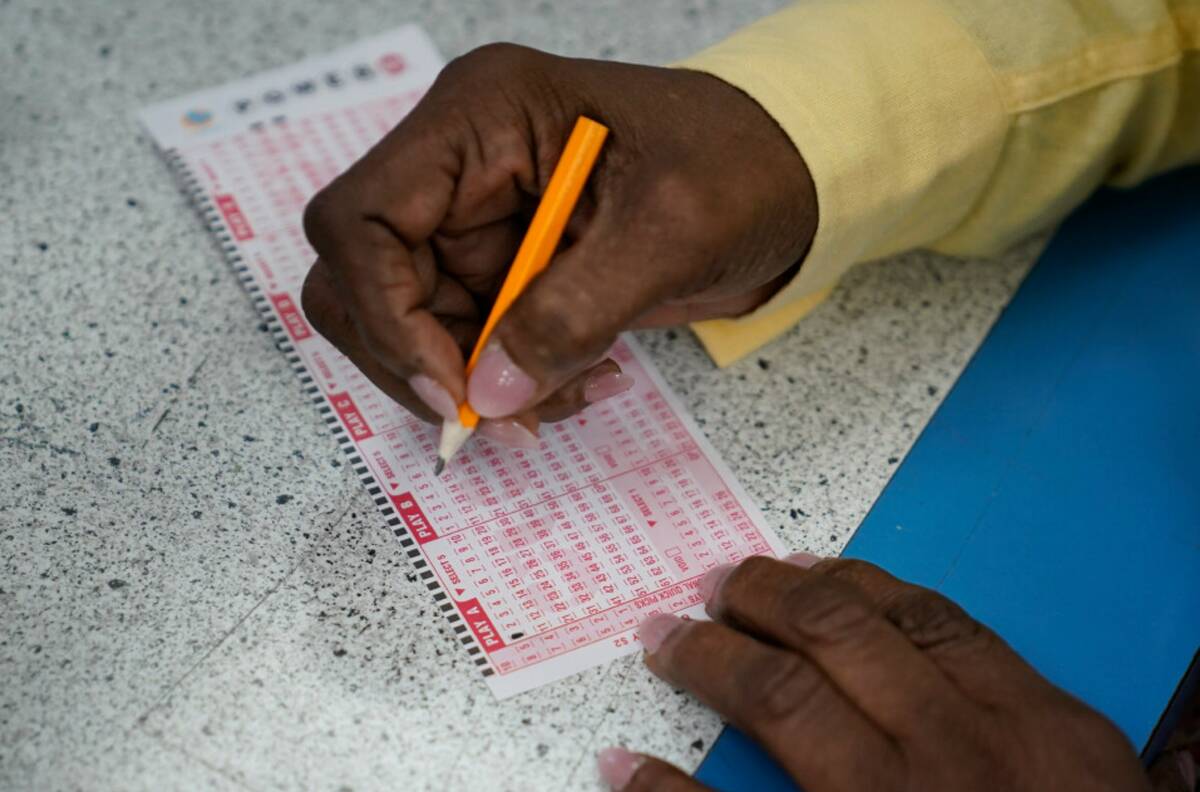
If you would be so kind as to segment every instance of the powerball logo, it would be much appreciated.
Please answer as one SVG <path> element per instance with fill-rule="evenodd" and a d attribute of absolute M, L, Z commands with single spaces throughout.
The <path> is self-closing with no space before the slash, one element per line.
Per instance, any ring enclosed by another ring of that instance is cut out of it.
<path fill-rule="evenodd" d="M 204 128 L 211 125 L 215 116 L 211 111 L 201 108 L 193 108 L 184 113 L 181 118 L 181 124 L 185 129 L 196 130 Z"/>

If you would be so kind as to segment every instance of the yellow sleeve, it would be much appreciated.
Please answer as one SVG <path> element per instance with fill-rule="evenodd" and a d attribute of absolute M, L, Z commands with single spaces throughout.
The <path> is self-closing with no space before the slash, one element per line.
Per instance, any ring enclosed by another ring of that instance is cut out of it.
<path fill-rule="evenodd" d="M 823 299 L 849 265 L 921 246 L 957 255 L 990 255 L 1038 229 L 1057 222 L 1100 184 L 1130 185 L 1152 174 L 1200 157 L 1200 0 L 807 0 L 762 20 L 677 65 L 719 76 L 756 99 L 793 139 L 814 178 L 819 208 L 819 228 L 797 276 L 769 302 L 744 318 L 700 322 L 692 326 L 718 365 L 728 364 L 784 332 Z"/>

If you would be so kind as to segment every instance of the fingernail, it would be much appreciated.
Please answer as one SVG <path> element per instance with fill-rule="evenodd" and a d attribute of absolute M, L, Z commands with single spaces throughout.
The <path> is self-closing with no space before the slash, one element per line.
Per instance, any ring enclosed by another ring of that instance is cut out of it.
<path fill-rule="evenodd" d="M 457 417 L 458 409 L 455 400 L 447 390 L 431 378 L 423 374 L 417 374 L 408 379 L 408 383 L 416 395 L 432 410 L 445 419 L 453 419 Z"/>
<path fill-rule="evenodd" d="M 644 761 L 644 757 L 633 753 L 621 747 L 609 747 L 599 752 L 597 756 L 597 764 L 599 773 L 603 781 L 613 790 L 622 790 L 628 785 L 639 768 Z"/>
<path fill-rule="evenodd" d="M 785 556 L 782 561 L 807 569 L 813 566 L 824 559 L 820 556 L 805 552 L 798 552 Z"/>
<path fill-rule="evenodd" d="M 735 567 L 731 564 L 721 564 L 711 569 L 704 575 L 699 584 L 699 592 L 705 603 L 711 602 L 712 598 L 726 578 Z"/>
<path fill-rule="evenodd" d="M 644 620 L 638 628 L 637 634 L 643 645 L 645 652 L 653 654 L 673 632 L 684 624 L 683 620 L 670 614 L 655 614 Z"/>
<path fill-rule="evenodd" d="M 636 380 L 631 376 L 621 372 L 606 372 L 590 377 L 584 385 L 583 392 L 584 399 L 590 404 L 598 402 L 615 396 L 625 392 L 632 388 Z"/>
<path fill-rule="evenodd" d="M 479 415 L 486 418 L 504 417 L 516 413 L 532 399 L 537 387 L 536 382 L 514 363 L 500 343 L 490 343 L 477 362 L 468 382 L 468 400 Z"/>
<path fill-rule="evenodd" d="M 537 450 L 540 446 L 540 441 L 538 437 L 515 419 L 481 420 L 477 430 L 479 435 L 490 441 L 512 448 L 528 450 Z"/>

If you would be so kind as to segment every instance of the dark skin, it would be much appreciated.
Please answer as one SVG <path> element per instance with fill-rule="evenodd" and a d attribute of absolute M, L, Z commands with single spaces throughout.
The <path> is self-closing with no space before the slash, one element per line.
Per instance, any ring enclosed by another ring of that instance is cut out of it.
<path fill-rule="evenodd" d="M 425 377 L 456 403 L 468 397 L 485 418 L 535 428 L 586 408 L 588 383 L 618 367 L 603 355 L 622 330 L 744 314 L 768 300 L 796 272 L 817 228 L 817 198 L 801 153 L 756 102 L 717 78 L 687 71 L 561 58 L 507 44 L 476 50 L 449 65 L 419 105 L 366 156 L 314 198 L 305 215 L 305 230 L 319 256 L 303 288 L 304 309 L 312 323 L 388 395 L 431 422 L 440 415 L 412 384 Z M 1127 740 L 1103 717 L 1046 682 L 999 639 L 947 600 L 860 562 L 826 561 L 812 568 L 757 558 L 744 562 L 719 586 L 709 607 L 715 622 L 683 624 L 646 657 L 650 670 L 701 699 L 762 743 L 808 791 L 976 789 L 1143 790 L 1148 783 Z M 556 257 L 500 322 L 494 336 L 507 357 L 532 382 L 526 392 L 465 378 L 465 360 L 575 120 L 582 114 L 607 124 L 612 133 Z M 642 757 L 626 789 L 698 789 L 687 775 L 657 759 Z M 492 410 L 481 410 L 475 394 L 488 392 Z"/>
<path fill-rule="evenodd" d="M 463 364 L 577 116 L 586 115 L 609 125 L 611 135 L 552 266 L 523 293 L 493 333 L 514 362 L 537 383 L 533 396 L 511 410 L 528 426 L 564 418 L 584 407 L 583 386 L 589 376 L 617 369 L 603 354 L 622 330 L 746 313 L 772 295 L 808 247 L 817 222 L 812 180 L 791 142 L 756 103 L 716 77 L 676 70 L 561 58 L 509 45 L 492 45 L 451 62 L 419 105 L 367 155 L 315 197 L 305 213 L 305 230 L 319 256 L 303 291 L 304 309 L 314 325 L 389 396 L 425 419 L 438 418 L 414 393 L 408 380 L 419 373 L 433 379 L 460 402 L 467 395 Z"/>
<path fill-rule="evenodd" d="M 754 557 L 737 567 L 710 597 L 707 608 L 714 622 L 682 622 L 645 660 L 650 670 L 671 684 L 686 689 L 759 742 L 803 789 L 813 792 L 864 790 L 1048 790 L 1100 792 L 1151 789 L 1130 743 L 1107 719 L 1046 681 L 996 635 L 938 593 L 900 581 L 872 564 L 850 560 L 825 560 L 811 567 Z M 644 758 L 624 790 L 695 790 L 705 788 L 675 767 L 653 758 Z"/>

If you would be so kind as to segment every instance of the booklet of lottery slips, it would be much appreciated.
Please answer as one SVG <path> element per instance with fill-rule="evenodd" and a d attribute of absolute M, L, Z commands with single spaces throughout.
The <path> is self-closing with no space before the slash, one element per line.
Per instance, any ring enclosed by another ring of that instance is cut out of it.
<path fill-rule="evenodd" d="M 495 695 L 506 698 L 641 649 L 635 630 L 644 618 L 660 612 L 704 618 L 698 583 L 708 569 L 756 554 L 781 555 L 783 545 L 632 337 L 622 337 L 609 353 L 636 382 L 633 388 L 560 423 L 543 425 L 538 450 L 511 450 L 473 438 L 438 478 L 432 475 L 439 433 L 385 396 L 310 326 L 300 305 L 300 287 L 315 257 L 302 232 L 302 212 L 308 200 L 397 124 L 429 88 L 443 63 L 435 46 L 418 27 L 408 26 L 299 63 L 148 107 L 139 116 L 227 257 L 229 264 L 380 510 L 382 517 Z"/>

